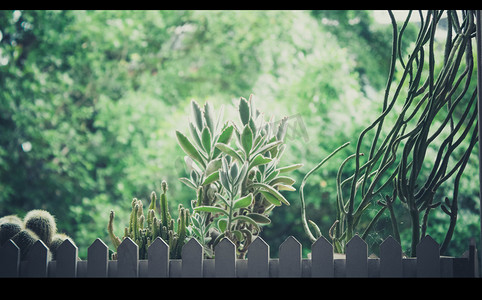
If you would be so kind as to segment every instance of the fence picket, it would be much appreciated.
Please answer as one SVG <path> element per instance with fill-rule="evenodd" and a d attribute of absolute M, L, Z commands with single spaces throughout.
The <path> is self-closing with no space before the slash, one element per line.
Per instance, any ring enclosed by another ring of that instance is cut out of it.
<path fill-rule="evenodd" d="M 48 275 L 49 250 L 45 244 L 40 240 L 37 240 L 32 246 L 27 255 L 27 269 L 26 273 L 27 277 L 47 277 Z"/>
<path fill-rule="evenodd" d="M 262 238 L 258 236 L 251 244 L 248 249 L 248 277 L 269 277 L 269 246 Z"/>
<path fill-rule="evenodd" d="M 4 244 L 0 249 L 0 277 L 19 277 L 20 257 L 20 250 L 16 244 L 11 240 L 7 240 Z"/>
<path fill-rule="evenodd" d="M 191 238 L 183 247 L 181 251 L 182 261 L 182 277 L 203 277 L 203 247 L 195 238 Z"/>
<path fill-rule="evenodd" d="M 368 254 L 367 245 L 363 239 L 357 234 L 346 244 L 346 277 L 368 277 Z"/>
<path fill-rule="evenodd" d="M 380 258 L 368 258 L 367 244 L 356 234 L 346 246 L 346 254 L 340 255 L 334 253 L 332 244 L 322 236 L 312 244 L 311 258 L 301 259 L 301 244 L 291 235 L 279 246 L 279 259 L 269 259 L 269 246 L 261 237 L 257 237 L 249 247 L 246 260 L 236 259 L 236 247 L 230 240 L 224 239 L 215 247 L 215 259 L 205 259 L 203 255 L 203 246 L 193 238 L 182 248 L 182 259 L 169 259 L 169 246 L 160 237 L 153 241 L 148 250 L 148 260 L 139 261 L 138 246 L 127 237 L 118 248 L 117 260 L 108 260 L 108 248 L 102 240 L 96 239 L 88 249 L 87 261 L 79 261 L 77 257 L 78 249 L 70 240 L 65 241 L 59 248 L 56 261 L 51 261 L 50 251 L 40 239 L 31 248 L 22 262 L 21 251 L 11 239 L 0 248 L 0 277 L 157 277 L 372 277 L 478 277 L 479 272 L 475 244 L 471 242 L 469 249 L 462 258 L 440 257 L 439 245 L 429 236 L 422 238 L 417 248 L 417 257 L 402 257 L 401 245 L 392 237 L 388 237 L 380 246 Z"/>
<path fill-rule="evenodd" d="M 87 273 L 87 277 L 108 277 L 108 247 L 101 239 L 97 238 L 91 245 L 88 249 Z"/>
<path fill-rule="evenodd" d="M 312 244 L 311 251 L 312 249 L 311 257 L 312 261 L 311 272 L 312 277 L 334 277 L 334 261 L 333 246 L 325 237 L 321 236 Z"/>
<path fill-rule="evenodd" d="M 416 249 L 417 255 L 417 277 L 440 277 L 440 252 L 438 244 L 431 236 L 427 235 L 422 238 Z"/>
<path fill-rule="evenodd" d="M 228 238 L 224 238 L 215 246 L 215 277 L 236 277 L 236 247 Z"/>
<path fill-rule="evenodd" d="M 380 277 L 403 277 L 402 252 L 401 245 L 390 235 L 380 246 Z"/>
<path fill-rule="evenodd" d="M 158 236 L 151 244 L 148 249 L 148 277 L 168 277 L 169 273 L 169 247 L 167 243 Z"/>
<path fill-rule="evenodd" d="M 289 236 L 279 247 L 279 277 L 301 277 L 302 272 L 301 263 L 301 243 L 294 238 L 293 236 Z"/>
<path fill-rule="evenodd" d="M 56 258 L 56 277 L 76 277 L 77 273 L 77 261 L 78 249 L 68 238 L 59 246 Z"/>
<path fill-rule="evenodd" d="M 117 252 L 118 257 L 117 264 L 117 277 L 138 277 L 139 273 L 139 257 L 138 246 L 130 237 L 126 237 L 118 247 Z"/>

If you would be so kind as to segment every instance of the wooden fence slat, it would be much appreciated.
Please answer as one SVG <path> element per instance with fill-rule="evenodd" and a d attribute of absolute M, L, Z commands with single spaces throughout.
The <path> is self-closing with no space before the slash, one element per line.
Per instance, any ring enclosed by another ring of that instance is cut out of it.
<path fill-rule="evenodd" d="M 118 247 L 117 252 L 118 259 L 117 260 L 117 277 L 138 277 L 139 273 L 139 253 L 137 244 L 130 238 L 126 237 Z"/>
<path fill-rule="evenodd" d="M 0 277 L 19 277 L 20 259 L 20 250 L 16 244 L 11 240 L 7 240 L 4 244 L 0 249 Z"/>
<path fill-rule="evenodd" d="M 384 242 L 380 244 L 380 277 L 403 277 L 402 252 L 401 244 L 390 235 Z"/>
<path fill-rule="evenodd" d="M 158 236 L 151 244 L 148 249 L 148 277 L 168 277 L 169 273 L 169 247 L 167 243 Z"/>
<path fill-rule="evenodd" d="M 368 277 L 368 248 L 366 243 L 361 238 L 357 233 L 346 245 L 346 277 Z"/>
<path fill-rule="evenodd" d="M 72 243 L 70 239 L 66 239 L 59 247 L 56 257 L 56 277 L 76 277 L 77 273 L 77 264 L 78 248 Z"/>
<path fill-rule="evenodd" d="M 248 260 L 248 277 L 269 277 L 269 246 L 262 238 L 258 236 L 251 244 L 248 249 L 248 254 L 247 252 Z"/>
<path fill-rule="evenodd" d="M 311 267 L 312 277 L 334 277 L 334 261 L 333 246 L 325 237 L 321 236 L 312 244 L 311 251 L 312 266 Z"/>
<path fill-rule="evenodd" d="M 302 272 L 301 263 L 301 243 L 294 238 L 293 236 L 289 236 L 279 247 L 279 277 L 301 277 Z"/>
<path fill-rule="evenodd" d="M 27 267 L 27 271 L 26 273 L 27 277 L 47 277 L 48 275 L 49 250 L 45 244 L 40 240 L 37 240 L 32 246 L 27 255 L 27 260 L 28 262 Z"/>
<path fill-rule="evenodd" d="M 59 247 L 56 261 L 50 261 L 50 251 L 40 239 L 31 248 L 22 262 L 21 251 L 11 239 L 0 248 L 0 277 L 176 277 L 357 277 L 477 277 L 479 271 L 475 246 L 473 241 L 464 257 L 457 258 L 440 256 L 439 245 L 429 236 L 422 238 L 417 248 L 417 258 L 403 258 L 400 244 L 391 235 L 380 246 L 380 258 L 367 258 L 367 245 L 357 234 L 347 244 L 345 256 L 333 253 L 333 246 L 323 237 L 312 244 L 311 258 L 301 259 L 301 244 L 291 235 L 279 246 L 279 259 L 269 259 L 269 245 L 260 237 L 255 239 L 248 250 L 248 259 L 242 260 L 236 259 L 236 247 L 229 239 L 223 239 L 215 248 L 215 259 L 204 259 L 202 245 L 193 238 L 182 248 L 182 259 L 169 259 L 169 247 L 161 238 L 155 239 L 148 250 L 148 260 L 139 261 L 138 246 L 129 238 L 124 239 L 118 249 L 118 260 L 108 261 L 108 248 L 102 240 L 96 239 L 88 249 L 88 260 L 79 262 L 77 258 L 78 248 L 68 239 Z"/>
<path fill-rule="evenodd" d="M 438 244 L 431 236 L 427 235 L 422 238 L 416 249 L 417 255 L 417 277 L 440 277 L 440 250 Z"/>
<path fill-rule="evenodd" d="M 91 245 L 88 249 L 87 273 L 87 277 L 108 277 L 108 247 L 101 239 L 97 238 Z"/>
<path fill-rule="evenodd" d="M 195 238 L 191 238 L 183 247 L 181 251 L 182 261 L 182 277 L 203 277 L 203 247 Z"/>
<path fill-rule="evenodd" d="M 228 238 L 224 238 L 215 246 L 215 277 L 236 277 L 236 247 Z"/>

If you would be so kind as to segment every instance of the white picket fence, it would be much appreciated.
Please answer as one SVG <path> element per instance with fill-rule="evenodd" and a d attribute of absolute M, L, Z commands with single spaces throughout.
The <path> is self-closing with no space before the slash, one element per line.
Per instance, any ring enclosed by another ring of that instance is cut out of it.
<path fill-rule="evenodd" d="M 130 238 L 126 238 L 118 248 L 118 260 L 108 260 L 108 246 L 100 239 L 95 240 L 88 250 L 87 260 L 78 260 L 78 248 L 67 239 L 58 250 L 56 260 L 49 260 L 48 249 L 42 241 L 37 241 L 32 247 L 25 260 L 20 260 L 20 251 L 13 241 L 8 241 L 0 249 L 0 277 L 294 277 L 478 277 L 478 265 L 475 245 L 471 241 L 468 251 L 460 258 L 440 256 L 438 244 L 429 236 L 423 238 L 417 248 L 417 258 L 402 257 L 402 251 L 399 243 L 390 236 L 380 246 L 380 258 L 368 257 L 367 244 L 357 235 L 347 244 L 346 253 L 343 257 L 333 253 L 333 246 L 322 236 L 311 246 L 311 258 L 302 258 L 302 245 L 291 235 L 279 246 L 279 258 L 273 259 L 269 257 L 269 246 L 259 237 L 249 246 L 247 259 L 237 259 L 235 255 L 235 245 L 227 239 L 222 240 L 215 249 L 215 259 L 203 259 L 203 248 L 195 238 L 186 243 L 182 250 L 182 259 L 168 259 L 169 247 L 161 238 L 157 238 L 148 248 L 148 260 L 139 260 L 138 247 Z"/>

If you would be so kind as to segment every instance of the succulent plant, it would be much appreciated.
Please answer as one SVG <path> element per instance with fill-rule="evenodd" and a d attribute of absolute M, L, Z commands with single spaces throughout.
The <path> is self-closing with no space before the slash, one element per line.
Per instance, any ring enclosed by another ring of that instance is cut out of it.
<path fill-rule="evenodd" d="M 27 256 L 27 255 L 34 243 L 38 241 L 40 239 L 38 235 L 33 231 L 29 229 L 25 228 L 20 231 L 11 238 L 12 241 L 19 247 L 21 260 L 25 260 Z"/>
<path fill-rule="evenodd" d="M 36 241 L 41 240 L 48 248 L 49 259 L 55 259 L 57 249 L 66 238 L 70 239 L 73 243 L 73 239 L 62 233 L 57 233 L 57 227 L 55 219 L 47 210 L 35 209 L 28 212 L 22 220 L 22 219 L 15 215 L 10 215 L 0 218 L 0 246 L 8 240 L 10 239 L 20 248 L 21 260 L 25 259 L 27 254 L 31 247 Z"/>
<path fill-rule="evenodd" d="M 71 237 L 63 233 L 56 233 L 53 237 L 51 242 L 49 248 L 50 251 L 52 256 L 52 260 L 56 260 L 56 257 L 58 249 L 63 242 L 68 239 L 69 240 L 75 245 L 75 243 Z"/>
<path fill-rule="evenodd" d="M 23 222 L 20 218 L 15 215 L 10 215 L 0 218 L 0 246 L 2 245 L 23 229 Z"/>
<path fill-rule="evenodd" d="M 212 108 L 208 102 L 204 106 L 203 111 L 195 101 L 190 102 L 194 119 L 189 125 L 192 141 L 179 131 L 176 132 L 179 144 L 187 155 L 186 159 L 191 169 L 189 178 L 181 178 L 181 181 L 196 191 L 196 200 L 192 201 L 193 213 L 191 217 L 192 233 L 205 247 L 207 255 L 212 254 L 215 244 L 225 236 L 231 239 L 237 246 L 238 257 L 243 258 L 248 246 L 261 230 L 261 225 L 270 223 L 269 215 L 273 208 L 282 204 L 291 205 L 279 191 L 285 190 L 293 191 L 294 180 L 284 174 L 303 166 L 298 164 L 280 168 L 278 166 L 285 147 L 284 142 L 288 118 L 284 118 L 275 123 L 273 117 L 269 122 L 265 121 L 264 116 L 255 106 L 252 94 L 249 100 L 240 97 L 238 109 L 240 122 L 228 121 L 221 126 L 221 112 L 214 123 Z M 235 137 L 234 143 L 230 140 Z"/>
<path fill-rule="evenodd" d="M 39 209 L 35 209 L 28 212 L 24 218 L 24 227 L 31 230 L 36 233 L 39 238 L 45 243 L 47 247 L 49 247 L 53 237 L 56 233 L 57 229 L 56 222 L 53 216 L 47 211 Z"/>
<path fill-rule="evenodd" d="M 143 202 L 135 197 L 132 202 L 132 210 L 130 216 L 129 224 L 124 231 L 124 238 L 129 237 L 139 246 L 139 259 L 147 259 L 148 247 L 157 237 L 161 237 L 169 246 L 170 258 L 180 258 L 181 250 L 186 240 L 189 223 L 189 210 L 185 209 L 181 204 L 178 207 L 178 212 L 177 227 L 175 220 L 171 217 L 166 193 L 168 188 L 167 182 L 163 181 L 161 185 L 160 203 L 157 206 L 157 197 L 155 192 L 151 192 L 151 200 L 146 214 L 144 214 Z M 109 235 L 116 251 L 122 240 L 115 235 L 113 225 L 115 214 L 111 210 L 108 226 Z"/>

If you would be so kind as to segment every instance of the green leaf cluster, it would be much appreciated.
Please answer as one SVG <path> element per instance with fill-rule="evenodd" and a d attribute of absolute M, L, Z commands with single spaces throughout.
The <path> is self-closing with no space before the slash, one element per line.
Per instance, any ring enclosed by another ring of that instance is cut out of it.
<path fill-rule="evenodd" d="M 269 216 L 274 207 L 290 204 L 280 191 L 294 191 L 294 179 L 284 174 L 303 166 L 299 164 L 278 168 L 285 147 L 284 142 L 287 124 L 287 117 L 278 122 L 266 121 L 263 114 L 256 108 L 253 96 L 248 99 L 240 98 L 238 108 L 239 121 L 230 120 L 221 127 L 221 113 L 215 123 L 212 117 L 213 113 L 210 105 L 207 101 L 202 110 L 195 100 L 191 102 L 193 121 L 189 124 L 191 140 L 180 132 L 176 132 L 178 143 L 187 155 L 186 161 L 191 164 L 190 178 L 181 178 L 182 182 L 196 191 L 197 199 L 192 202 L 193 214 L 193 234 L 203 243 L 209 254 L 221 238 L 228 237 L 237 245 L 238 256 L 243 258 L 249 245 L 261 231 L 261 226 L 271 222 Z"/>

